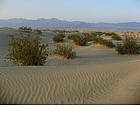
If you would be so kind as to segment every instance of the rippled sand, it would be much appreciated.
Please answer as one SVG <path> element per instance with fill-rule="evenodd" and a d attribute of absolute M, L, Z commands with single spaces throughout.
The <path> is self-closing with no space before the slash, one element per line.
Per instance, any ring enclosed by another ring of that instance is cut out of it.
<path fill-rule="evenodd" d="M 1 57 L 0 78 L 0 104 L 140 104 L 140 56 L 123 56 L 116 54 L 115 50 L 111 49 L 103 48 L 93 45 L 86 47 L 76 47 L 77 57 L 72 60 L 58 60 L 51 57 L 48 58 L 45 66 L 41 67 L 23 67 L 11 66 L 3 61 Z"/>

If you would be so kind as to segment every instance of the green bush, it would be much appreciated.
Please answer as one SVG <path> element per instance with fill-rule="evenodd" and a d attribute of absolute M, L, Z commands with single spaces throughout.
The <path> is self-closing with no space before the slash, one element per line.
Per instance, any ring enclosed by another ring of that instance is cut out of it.
<path fill-rule="evenodd" d="M 43 65 L 46 61 L 46 59 L 48 55 L 47 43 L 46 45 L 43 44 L 42 46 L 40 43 L 40 38 L 38 36 L 34 37 L 33 37 L 30 35 L 23 35 L 21 34 L 20 36 L 16 38 L 14 37 L 10 40 L 9 45 L 10 45 L 9 52 L 7 58 L 14 63 L 18 65 L 25 66 L 30 66 L 30 65 L 34 66 Z"/>
<path fill-rule="evenodd" d="M 62 37 L 65 38 L 65 33 L 61 33 L 61 34 L 58 35 Z"/>
<path fill-rule="evenodd" d="M 65 35 L 66 34 L 59 34 L 55 36 L 54 37 L 53 39 L 55 43 L 62 43 L 64 41 Z"/>
<path fill-rule="evenodd" d="M 76 34 L 71 34 L 73 35 L 69 35 L 68 38 L 69 39 L 74 41 L 76 45 L 81 46 L 86 46 L 87 45 L 87 41 L 85 36 L 84 35 Z"/>
<path fill-rule="evenodd" d="M 116 47 L 115 46 L 111 41 L 103 39 L 104 38 L 97 37 L 94 39 L 95 43 L 99 44 L 104 45 L 107 47 L 112 48 Z"/>
<path fill-rule="evenodd" d="M 100 36 L 104 34 L 105 33 L 100 31 L 98 32 L 93 32 L 93 35 Z"/>
<path fill-rule="evenodd" d="M 104 32 L 103 34 L 107 36 L 110 36 L 117 35 L 113 32 Z"/>
<path fill-rule="evenodd" d="M 70 31 L 64 30 L 53 30 L 53 32 L 61 34 L 70 33 Z"/>
<path fill-rule="evenodd" d="M 60 57 L 64 59 L 72 59 L 76 56 L 76 52 L 74 50 L 73 52 L 73 47 L 69 44 L 57 44 L 56 43 L 55 48 L 52 53 L 59 56 Z"/>
<path fill-rule="evenodd" d="M 68 36 L 68 39 L 73 40 L 75 40 L 78 36 L 79 38 L 79 34 L 72 34 Z"/>
<path fill-rule="evenodd" d="M 71 33 L 76 33 L 80 31 L 77 30 L 53 30 L 53 32 L 62 34 Z"/>
<path fill-rule="evenodd" d="M 36 33 L 39 35 L 42 35 L 42 31 L 38 29 L 34 30 L 35 32 Z"/>
<path fill-rule="evenodd" d="M 137 41 L 136 40 L 133 36 L 128 36 L 128 34 L 125 38 L 125 41 L 124 39 L 123 45 L 119 44 L 117 45 L 116 50 L 119 54 L 138 54 L 140 50 L 140 46 L 137 45 Z"/>
<path fill-rule="evenodd" d="M 92 35 L 94 39 L 102 35 L 102 34 L 97 32 L 93 32 Z"/>
<path fill-rule="evenodd" d="M 115 35 L 112 35 L 112 39 L 115 40 L 119 41 L 123 39 L 117 34 L 113 34 Z"/>
<path fill-rule="evenodd" d="M 32 32 L 32 28 L 31 27 L 23 26 L 18 28 L 20 31 L 29 33 Z"/>
<path fill-rule="evenodd" d="M 87 42 L 93 41 L 94 39 L 94 38 L 93 34 L 87 33 L 82 34 L 84 35 Z"/>

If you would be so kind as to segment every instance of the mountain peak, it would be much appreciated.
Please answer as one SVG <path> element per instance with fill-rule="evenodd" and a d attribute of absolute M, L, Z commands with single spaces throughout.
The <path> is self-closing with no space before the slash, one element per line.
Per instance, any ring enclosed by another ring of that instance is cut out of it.
<path fill-rule="evenodd" d="M 56 18 L 52 18 L 48 20 L 55 21 L 62 21 Z"/>

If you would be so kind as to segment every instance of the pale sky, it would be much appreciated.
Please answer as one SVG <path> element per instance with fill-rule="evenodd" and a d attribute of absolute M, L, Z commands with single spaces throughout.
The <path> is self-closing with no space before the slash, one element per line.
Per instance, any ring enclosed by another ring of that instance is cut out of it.
<path fill-rule="evenodd" d="M 56 18 L 70 21 L 74 21 L 95 22 L 140 22 L 140 0 L 0 0 L 0 19 L 21 18 L 34 19 L 41 18 L 45 18 L 49 19 L 50 18 Z"/>

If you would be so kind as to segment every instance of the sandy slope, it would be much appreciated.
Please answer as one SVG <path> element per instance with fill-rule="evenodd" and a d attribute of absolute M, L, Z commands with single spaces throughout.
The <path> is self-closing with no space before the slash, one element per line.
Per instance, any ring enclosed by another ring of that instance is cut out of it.
<path fill-rule="evenodd" d="M 100 48 L 94 45 L 86 47 L 76 47 L 77 54 L 77 58 L 70 60 L 57 60 L 50 57 L 47 59 L 46 66 L 40 67 L 23 67 L 11 66 L 3 61 L 3 58 L 1 58 L 0 69 L 0 104 L 140 104 L 140 56 L 123 56 L 117 55 L 113 49 Z M 5 45 L 0 49 L 4 52 L 6 52 L 7 47 Z M 1 38 L 1 44 L 5 44 L 3 43 Z M 1 55 L 5 53 L 1 53 Z"/>
<path fill-rule="evenodd" d="M 140 56 L 118 56 L 113 49 L 109 49 L 99 48 L 95 46 L 91 46 L 84 48 L 77 48 L 78 57 L 73 60 L 60 60 L 52 59 L 48 60 L 48 66 L 40 67 L 0 67 L 0 103 L 3 104 L 140 104 Z"/>
<path fill-rule="evenodd" d="M 140 61 L 134 62 L 120 63 L 100 65 L 78 66 L 66 66 L 34 67 L 2 67 L 0 73 L 1 71 L 0 80 L 0 103 L 3 104 L 140 104 Z"/>

